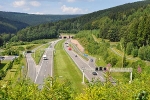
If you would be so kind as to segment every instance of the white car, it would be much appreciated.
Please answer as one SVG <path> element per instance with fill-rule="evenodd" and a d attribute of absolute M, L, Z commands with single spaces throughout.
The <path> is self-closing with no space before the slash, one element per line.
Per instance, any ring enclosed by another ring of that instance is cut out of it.
<path fill-rule="evenodd" d="M 47 59 L 46 55 L 43 55 L 43 60 L 47 60 Z"/>

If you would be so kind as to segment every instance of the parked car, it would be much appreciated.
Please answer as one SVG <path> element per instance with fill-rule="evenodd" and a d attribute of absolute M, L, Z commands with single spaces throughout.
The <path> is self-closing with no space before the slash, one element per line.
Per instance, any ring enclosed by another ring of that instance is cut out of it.
<path fill-rule="evenodd" d="M 77 57 L 77 55 L 74 56 Z"/>

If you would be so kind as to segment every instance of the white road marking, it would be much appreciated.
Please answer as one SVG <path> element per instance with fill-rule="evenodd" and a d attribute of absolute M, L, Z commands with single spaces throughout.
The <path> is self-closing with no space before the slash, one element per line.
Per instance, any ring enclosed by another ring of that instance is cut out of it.
<path fill-rule="evenodd" d="M 51 69 L 51 76 L 52 78 L 52 74 L 53 64 L 53 49 L 52 51 L 52 55 L 51 66 L 52 64 Z"/>

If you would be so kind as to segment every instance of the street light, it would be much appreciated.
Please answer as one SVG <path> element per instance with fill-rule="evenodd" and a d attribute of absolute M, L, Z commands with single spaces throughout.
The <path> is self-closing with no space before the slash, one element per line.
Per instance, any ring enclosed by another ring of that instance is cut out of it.
<path fill-rule="evenodd" d="M 35 57 L 35 50 L 33 51 L 34 53 L 34 59 Z"/>
<path fill-rule="evenodd" d="M 84 80 L 84 73 L 85 67 L 82 67 L 83 78 L 82 83 L 84 84 L 85 83 Z"/>

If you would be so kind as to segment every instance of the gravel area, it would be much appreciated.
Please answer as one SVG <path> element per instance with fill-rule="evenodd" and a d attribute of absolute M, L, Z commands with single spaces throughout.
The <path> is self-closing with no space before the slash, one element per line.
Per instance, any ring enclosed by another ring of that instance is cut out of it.
<path fill-rule="evenodd" d="M 71 39 L 71 42 L 75 44 L 81 52 L 84 52 L 84 47 L 83 49 L 82 45 L 80 45 L 80 44 L 77 40 L 73 39 Z"/>

